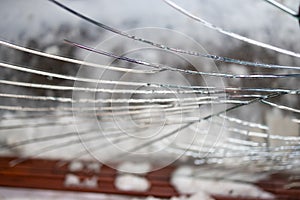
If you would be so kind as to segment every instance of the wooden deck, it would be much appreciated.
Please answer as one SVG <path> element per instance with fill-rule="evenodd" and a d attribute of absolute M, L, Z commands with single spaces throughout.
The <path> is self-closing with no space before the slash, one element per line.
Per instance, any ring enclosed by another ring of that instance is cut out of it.
<path fill-rule="evenodd" d="M 118 172 L 114 169 L 105 165 L 102 165 L 99 171 L 86 167 L 79 171 L 69 171 L 68 163 L 62 166 L 58 166 L 59 160 L 34 159 L 30 159 L 13 167 L 9 166 L 9 161 L 16 159 L 12 157 L 0 157 L 0 186 L 7 187 L 17 187 L 26 188 L 45 189 L 66 191 L 89 192 L 125 195 L 138 197 L 153 196 L 163 198 L 168 198 L 179 195 L 170 183 L 169 180 L 171 175 L 175 168 L 176 167 L 171 166 L 146 174 L 145 177 L 150 181 L 151 185 L 150 189 L 146 192 L 126 191 L 119 190 L 115 187 L 114 182 Z M 300 189 L 297 185 L 291 184 L 297 182 L 297 176 L 289 174 L 274 174 L 267 180 L 260 181 L 260 182 L 256 184 L 265 190 L 276 194 L 277 199 L 300 199 Z M 66 184 L 66 179 L 71 175 L 78 177 L 80 182 L 91 179 L 96 177 L 97 181 L 97 185 L 95 187 L 81 186 L 74 184 Z M 216 196 L 214 197 L 218 200 L 229 200 L 242 199 L 240 198 L 224 197 Z M 93 162 L 84 162 L 84 166 L 89 166 Z M 289 188 L 286 187 L 289 183 L 291 187 Z M 298 177 L 300 183 L 300 173 Z"/>

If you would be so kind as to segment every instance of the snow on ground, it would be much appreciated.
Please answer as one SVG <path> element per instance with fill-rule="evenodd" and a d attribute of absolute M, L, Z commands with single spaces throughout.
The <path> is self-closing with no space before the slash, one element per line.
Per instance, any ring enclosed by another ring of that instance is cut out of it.
<path fill-rule="evenodd" d="M 244 183 L 236 181 L 223 179 L 218 179 L 214 180 L 204 176 L 207 175 L 207 171 L 197 168 L 193 168 L 185 166 L 177 168 L 173 175 L 171 182 L 174 187 L 182 194 L 192 194 L 203 193 L 209 195 L 216 195 L 238 197 L 247 197 L 267 199 L 273 199 L 274 197 L 273 195 L 267 192 L 263 191 L 257 187 L 249 183 Z M 260 175 L 258 176 L 254 174 L 249 174 L 249 179 L 245 177 L 245 174 L 240 174 L 239 179 L 236 173 L 236 180 L 240 180 L 249 181 L 250 178 L 257 181 L 264 177 Z M 211 171 L 216 174 L 211 177 L 217 176 L 217 170 L 213 170 Z M 226 173 L 226 170 L 218 170 L 222 173 Z M 209 174 L 210 169 L 208 169 Z M 195 173 L 198 171 L 197 175 Z M 226 178 L 231 178 L 230 176 Z"/>
<path fill-rule="evenodd" d="M 68 192 L 54 191 L 47 190 L 25 189 L 8 188 L 0 187 L 0 199 L 3 200 L 38 200 L 42 199 L 47 200 L 130 200 L 130 198 L 129 197 L 125 197 L 114 195 L 99 194 L 93 193 Z"/>
<path fill-rule="evenodd" d="M 122 191 L 133 191 L 146 192 L 151 186 L 150 182 L 146 179 L 146 178 L 131 174 L 118 174 L 115 181 L 115 187 Z"/>

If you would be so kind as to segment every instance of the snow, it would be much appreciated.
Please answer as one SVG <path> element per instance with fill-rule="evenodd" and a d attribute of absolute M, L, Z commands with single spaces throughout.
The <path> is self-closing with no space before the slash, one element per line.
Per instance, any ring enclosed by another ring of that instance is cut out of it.
<path fill-rule="evenodd" d="M 281 110 L 275 109 L 271 109 L 267 114 L 267 119 L 266 124 L 270 127 L 268 131 L 269 134 L 274 135 L 283 136 L 288 135 L 292 137 L 296 137 L 299 136 L 300 125 L 290 120 L 290 117 L 284 116 L 283 112 Z M 285 145 L 285 141 L 271 140 L 270 145 L 270 147 L 277 147 L 281 145 Z"/>
<path fill-rule="evenodd" d="M 97 162 L 85 162 L 78 160 L 74 160 L 69 164 L 68 168 L 70 172 L 76 172 L 85 170 L 89 172 L 98 173 L 99 173 L 101 168 L 101 164 Z"/>
<path fill-rule="evenodd" d="M 80 171 L 84 168 L 82 167 L 84 167 L 82 162 L 80 161 L 72 161 L 69 165 L 69 167 L 68 167 L 71 172 Z"/>
<path fill-rule="evenodd" d="M 98 187 L 98 178 L 97 176 L 93 176 L 88 178 L 83 179 L 85 180 L 80 180 L 80 177 L 74 174 L 67 174 L 65 178 L 64 186 L 65 185 L 67 187 L 73 187 L 90 188 L 94 188 Z"/>
<path fill-rule="evenodd" d="M 274 197 L 272 194 L 268 193 L 249 183 L 237 182 L 237 181 L 222 179 L 223 178 L 218 179 L 216 171 L 212 169 L 212 173 L 211 176 L 205 177 L 209 171 L 211 170 L 203 170 L 203 173 L 201 173 L 201 168 L 190 167 L 186 166 L 182 166 L 175 170 L 172 177 L 171 182 L 174 187 L 182 194 L 192 194 L 197 196 L 197 193 L 200 192 L 198 195 L 216 195 L 238 197 L 248 197 L 268 199 L 273 199 Z M 252 173 L 253 174 L 249 173 L 249 178 L 253 181 L 257 181 L 265 177 L 260 175 L 256 176 Z M 240 180 L 249 181 L 244 174 L 240 174 L 239 178 L 236 173 L 235 176 L 236 180 Z M 219 173 L 226 174 L 226 169 L 221 169 L 223 170 L 219 170 Z M 198 177 L 197 174 L 204 177 Z M 211 178 L 215 177 L 216 179 Z"/>
<path fill-rule="evenodd" d="M 97 188 L 98 186 L 98 177 L 94 176 L 93 177 L 85 179 L 82 185 L 84 186 L 82 187 L 93 188 Z"/>
<path fill-rule="evenodd" d="M 119 190 L 126 191 L 135 191 L 140 192 L 147 191 L 150 187 L 150 183 L 146 178 L 139 176 L 131 174 L 118 174 L 115 180 L 115 185 Z"/>
<path fill-rule="evenodd" d="M 148 172 L 152 171 L 152 168 L 150 163 L 148 162 L 135 162 L 125 161 L 118 165 L 117 169 L 119 172 L 123 172 L 139 174 L 144 174 Z"/>
<path fill-rule="evenodd" d="M 206 193 L 201 191 L 199 191 L 195 193 L 188 198 L 186 199 L 189 200 L 201 200 L 199 199 L 204 200 L 215 200 Z"/>
<path fill-rule="evenodd" d="M 77 187 L 81 186 L 80 180 L 79 176 L 77 176 L 73 174 L 67 174 L 65 180 L 65 184 L 64 182 L 65 186 L 69 187 L 67 186 L 77 186 Z"/>
<path fill-rule="evenodd" d="M 99 173 L 102 165 L 98 162 L 91 162 L 93 163 L 88 163 L 86 167 L 89 172 L 98 173 Z"/>
<path fill-rule="evenodd" d="M 55 191 L 45 190 L 17 188 L 8 188 L 0 187 L 0 199 L 19 200 L 41 200 L 39 199 L 48 200 L 129 200 L 132 198 L 115 195 L 109 195 L 96 193 L 92 193 L 84 192 L 86 193 L 74 192 L 69 192 Z"/>

